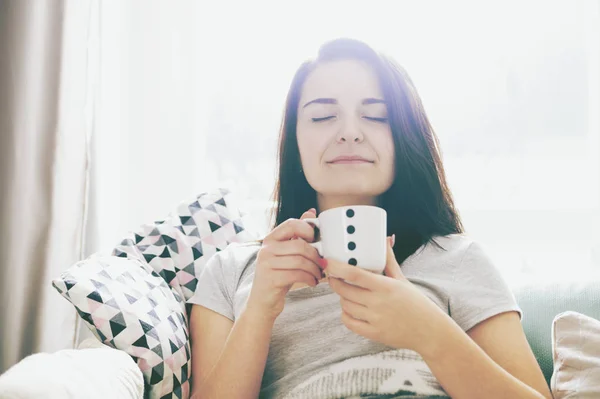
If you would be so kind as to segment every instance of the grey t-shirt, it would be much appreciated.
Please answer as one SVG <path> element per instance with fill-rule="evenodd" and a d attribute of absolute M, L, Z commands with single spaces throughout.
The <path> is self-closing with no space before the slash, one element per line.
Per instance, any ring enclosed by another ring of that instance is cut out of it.
<path fill-rule="evenodd" d="M 284 310 L 275 322 L 261 388 L 260 398 L 295 398 L 376 397 L 381 394 L 390 399 L 395 394 L 402 398 L 419 397 L 446 397 L 443 390 L 418 353 L 403 349 L 395 349 L 370 340 L 351 332 L 342 324 L 339 297 L 325 282 L 315 287 L 303 288 L 288 292 Z M 406 277 L 455 321 L 465 332 L 482 321 L 502 312 L 515 311 L 522 315 L 513 295 L 500 273 L 479 245 L 463 235 L 451 235 L 434 239 L 443 249 L 431 244 L 424 245 L 402 263 L 401 270 Z M 240 316 L 252 287 L 256 256 L 260 248 L 259 244 L 232 244 L 225 250 L 211 257 L 199 279 L 195 294 L 188 302 L 206 307 L 234 321 Z"/>

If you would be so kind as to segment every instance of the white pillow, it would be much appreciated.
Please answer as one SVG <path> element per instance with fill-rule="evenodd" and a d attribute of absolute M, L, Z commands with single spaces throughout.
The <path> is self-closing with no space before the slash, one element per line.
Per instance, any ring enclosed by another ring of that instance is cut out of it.
<path fill-rule="evenodd" d="M 106 346 L 94 339 L 95 342 L 84 341 L 80 347 L 85 349 L 71 349 L 63 350 L 53 353 L 40 353 L 28 356 L 10 369 L 0 377 L 0 399 L 104 399 L 108 398 L 143 399 L 144 383 L 142 373 L 133 360 L 127 353 Z"/>
<path fill-rule="evenodd" d="M 551 387 L 555 399 L 567 399 L 600 398 L 600 321 L 576 312 L 569 311 L 557 315 L 553 321 L 552 336 L 552 344 L 554 368 L 551 380 Z"/>

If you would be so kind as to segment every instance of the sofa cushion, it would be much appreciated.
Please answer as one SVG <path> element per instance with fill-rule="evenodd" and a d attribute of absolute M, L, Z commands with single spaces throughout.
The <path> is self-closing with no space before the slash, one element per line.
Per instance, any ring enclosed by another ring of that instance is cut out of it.
<path fill-rule="evenodd" d="M 53 283 L 62 295 L 73 303 L 90 329 L 102 342 L 130 353 L 143 371 L 150 397 L 160 397 L 173 394 L 178 398 L 187 398 L 189 391 L 190 359 L 190 346 L 187 327 L 187 315 L 185 302 L 195 293 L 197 280 L 207 260 L 214 254 L 224 249 L 232 242 L 244 242 L 257 238 L 244 227 L 243 216 L 236 204 L 233 196 L 228 189 L 217 189 L 200 194 L 182 203 L 164 219 L 143 225 L 123 239 L 112 252 L 112 257 L 95 256 L 71 268 Z"/>
<path fill-rule="evenodd" d="M 105 344 L 128 353 L 136 362 L 144 377 L 148 387 L 148 394 L 151 399 L 167 397 L 185 398 L 189 397 L 191 368 L 191 354 L 184 300 L 168 286 L 164 280 L 146 264 L 135 259 L 125 259 L 112 256 L 96 256 L 77 263 L 52 282 L 61 295 L 74 305 L 79 315 L 98 339 Z M 97 372 L 104 372 L 99 364 Z"/>
<path fill-rule="evenodd" d="M 541 281 L 520 283 L 512 286 L 516 299 L 523 312 L 522 324 L 529 343 L 541 367 L 548 384 L 553 372 L 553 362 L 551 332 L 554 316 L 566 311 L 574 311 L 585 314 L 596 319 L 600 319 L 600 306 L 596 306 L 600 301 L 600 277 L 590 277 L 585 279 L 565 278 L 560 281 Z"/>
<path fill-rule="evenodd" d="M 157 273 L 181 296 L 187 300 L 194 294 L 198 277 L 208 259 L 214 254 L 224 249 L 232 242 L 244 242 L 257 238 L 244 227 L 243 216 L 235 202 L 233 194 L 227 189 L 217 189 L 199 194 L 191 199 L 184 201 L 164 219 L 141 226 L 122 240 L 112 253 L 116 256 L 137 259 L 147 264 Z"/>
<path fill-rule="evenodd" d="M 90 343 L 80 347 L 86 349 L 67 349 L 52 353 L 39 353 L 29 356 L 22 360 L 0 376 L 0 399 L 103 399 L 107 398 L 142 399 L 144 384 L 142 374 L 131 357 L 124 352 L 110 348 L 98 342 L 94 344 Z"/>
<path fill-rule="evenodd" d="M 552 341 L 554 364 L 554 370 L 551 382 L 552 391 L 555 399 L 600 398 L 600 321 L 577 312 L 568 311 L 557 315 L 553 322 Z"/>

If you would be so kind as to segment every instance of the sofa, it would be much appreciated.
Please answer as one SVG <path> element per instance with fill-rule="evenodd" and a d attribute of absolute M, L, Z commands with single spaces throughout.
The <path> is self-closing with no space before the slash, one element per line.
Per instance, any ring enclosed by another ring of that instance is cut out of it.
<path fill-rule="evenodd" d="M 555 318 L 564 312 L 577 312 L 600 321 L 600 277 L 582 280 L 564 279 L 560 281 L 540 282 L 515 285 L 511 288 L 523 312 L 522 324 L 529 343 L 550 387 L 554 364 L 552 331 Z"/>
<path fill-rule="evenodd" d="M 94 256 L 71 267 L 53 283 L 58 292 L 73 304 L 84 321 L 106 348 L 115 347 L 120 350 L 94 351 L 89 346 L 79 349 L 76 356 L 79 360 L 89 358 L 89 364 L 96 364 L 95 356 L 103 355 L 103 362 L 115 361 L 123 370 L 128 370 L 128 379 L 115 380 L 110 371 L 94 370 L 90 383 L 94 383 L 105 374 L 108 384 L 132 394 L 126 397 L 141 398 L 142 394 L 132 387 L 138 387 L 145 381 L 145 398 L 185 398 L 189 396 L 191 369 L 185 300 L 194 292 L 196 278 L 208 258 L 231 243 L 256 239 L 258 234 L 245 227 L 244 213 L 232 206 L 231 195 L 227 189 L 204 193 L 181 204 L 165 219 L 143 226 L 126 237 L 108 254 Z M 513 285 L 512 290 L 524 313 L 522 323 L 528 340 L 550 387 L 556 353 L 553 349 L 553 324 L 556 316 L 568 311 L 580 313 L 600 321 L 600 279 L 582 281 L 539 282 Z M 37 397 L 35 392 L 45 392 L 44 398 L 62 397 L 78 398 L 76 388 L 56 386 L 69 383 L 67 379 L 33 391 L 24 385 L 19 390 L 19 385 L 26 377 L 52 367 L 52 357 L 38 355 L 19 363 L 0 378 L 0 399 L 25 399 Z M 138 318 L 130 306 L 150 307 L 155 314 L 150 318 Z M 66 357 L 73 356 L 73 350 L 56 354 L 56 365 Z M 130 355 L 123 358 L 122 351 Z M 143 372 L 136 373 L 136 366 Z"/>

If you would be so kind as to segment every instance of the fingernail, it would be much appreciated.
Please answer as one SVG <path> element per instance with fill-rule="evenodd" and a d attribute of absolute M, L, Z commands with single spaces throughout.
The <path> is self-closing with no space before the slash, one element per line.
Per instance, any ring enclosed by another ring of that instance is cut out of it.
<path fill-rule="evenodd" d="M 316 209 L 314 208 L 309 209 L 309 213 L 311 211 L 314 213 L 316 213 Z"/>
<path fill-rule="evenodd" d="M 392 242 L 391 246 L 394 247 L 395 243 L 395 234 L 393 234 L 392 237 Z"/>
<path fill-rule="evenodd" d="M 323 258 L 322 257 L 319 261 L 319 263 L 322 269 L 325 270 L 327 266 L 327 260 Z"/>

